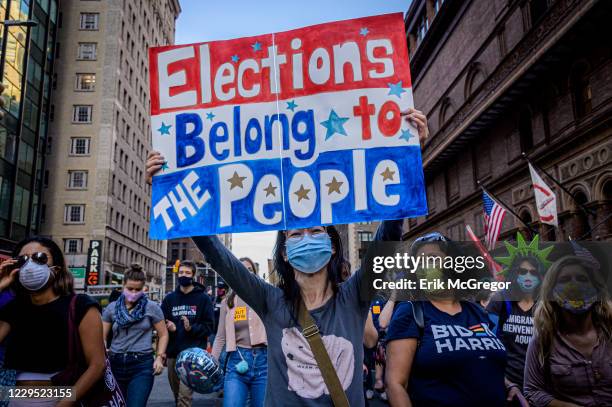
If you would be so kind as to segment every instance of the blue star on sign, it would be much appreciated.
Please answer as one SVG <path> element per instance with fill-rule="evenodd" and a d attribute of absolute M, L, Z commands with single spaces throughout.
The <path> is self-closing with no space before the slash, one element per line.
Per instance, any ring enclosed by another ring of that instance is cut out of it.
<path fill-rule="evenodd" d="M 365 37 L 366 36 L 369 34 L 369 29 L 365 27 L 360 29 L 360 35 Z"/>
<path fill-rule="evenodd" d="M 407 130 L 402 130 L 402 132 L 399 138 L 407 141 L 408 143 L 412 137 L 414 137 L 412 133 L 411 133 L 409 129 L 405 129 Z"/>
<path fill-rule="evenodd" d="M 395 84 L 391 83 L 388 83 L 389 89 L 389 94 L 387 95 L 395 95 L 401 98 L 402 93 L 408 92 L 402 87 L 402 81 L 399 81 L 399 82 Z"/>
<path fill-rule="evenodd" d="M 236 63 L 237 62 L 240 60 L 239 56 L 236 54 L 231 57 L 232 62 Z"/>
<path fill-rule="evenodd" d="M 169 129 L 173 126 L 169 125 L 165 125 L 163 121 L 161 125 L 161 126 L 157 131 L 161 133 L 161 135 L 170 135 Z"/>
<path fill-rule="evenodd" d="M 294 109 L 298 107 L 294 100 L 293 100 L 289 102 L 287 102 L 287 109 L 292 111 L 293 112 L 296 110 Z"/>
<path fill-rule="evenodd" d="M 343 126 L 345 122 L 349 120 L 349 118 L 343 118 L 338 116 L 336 112 L 332 109 L 329 116 L 328 120 L 319 123 L 324 126 L 327 130 L 326 136 L 326 140 L 333 136 L 333 135 L 337 133 L 342 135 L 347 136 L 347 134 Z"/>
<path fill-rule="evenodd" d="M 262 48 L 261 43 L 257 41 L 258 42 L 256 42 L 250 46 L 254 49 L 252 50 L 256 52 L 261 50 Z"/>
<path fill-rule="evenodd" d="M 163 161 L 165 162 L 163 163 L 161 169 L 163 170 L 161 171 L 166 170 L 169 168 L 168 165 L 167 161 Z"/>
<path fill-rule="evenodd" d="M 211 121 L 213 121 L 215 117 L 215 114 L 212 112 L 210 112 L 206 114 L 207 119 Z"/>

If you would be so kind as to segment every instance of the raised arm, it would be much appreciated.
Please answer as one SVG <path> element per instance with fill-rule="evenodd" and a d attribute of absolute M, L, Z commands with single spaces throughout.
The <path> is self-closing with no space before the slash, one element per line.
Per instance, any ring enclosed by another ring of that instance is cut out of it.
<path fill-rule="evenodd" d="M 243 265 L 221 242 L 216 236 L 197 236 L 192 239 L 212 267 L 238 295 L 242 299 L 262 318 L 267 312 L 267 299 L 278 289 L 258 277 L 247 269 Z"/>

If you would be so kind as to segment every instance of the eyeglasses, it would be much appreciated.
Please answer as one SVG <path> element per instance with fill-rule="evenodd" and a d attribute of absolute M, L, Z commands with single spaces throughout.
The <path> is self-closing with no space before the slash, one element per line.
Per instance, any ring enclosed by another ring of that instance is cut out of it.
<path fill-rule="evenodd" d="M 536 274 L 537 270 L 535 269 L 529 269 L 521 267 L 517 269 L 517 273 L 520 275 L 525 275 L 530 273 L 531 274 Z"/>
<path fill-rule="evenodd" d="M 287 237 L 288 242 L 296 243 L 302 240 L 306 234 L 308 234 L 315 239 L 319 238 L 323 238 L 327 236 L 327 232 L 325 228 L 321 227 L 314 227 L 309 229 L 303 229 L 295 230 L 288 232 Z"/>

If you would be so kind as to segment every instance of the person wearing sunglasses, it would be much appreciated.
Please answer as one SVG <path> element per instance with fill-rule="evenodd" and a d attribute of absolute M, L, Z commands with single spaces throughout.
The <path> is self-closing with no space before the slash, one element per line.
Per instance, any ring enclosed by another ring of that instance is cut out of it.
<path fill-rule="evenodd" d="M 526 243 L 520 232 L 517 236 L 517 247 L 512 250 L 508 257 L 498 257 L 498 261 L 507 266 L 502 272 L 504 280 L 512 282 L 509 292 L 496 292 L 492 297 L 486 308 L 493 319 L 497 319 L 496 334 L 506 347 L 508 359 L 506 370 L 506 384 L 509 389 L 508 400 L 515 400 L 514 404 L 519 405 L 521 401 L 526 404 L 522 395 L 523 385 L 523 377 L 527 347 L 533 336 L 533 313 L 540 289 L 546 270 L 551 265 L 546 259 L 553 247 L 543 248 L 538 247 L 539 238 L 536 236 L 532 242 Z"/>
<path fill-rule="evenodd" d="M 535 334 L 528 347 L 525 368 L 524 392 L 531 406 L 540 407 L 612 406 L 612 304 L 604 275 L 596 270 L 597 266 L 592 262 L 576 256 L 564 256 L 554 262 L 547 272 L 541 285 L 540 298 L 536 305 L 534 315 Z"/>
<path fill-rule="evenodd" d="M 53 377 L 68 368 L 69 316 L 72 298 L 75 295 L 72 276 L 68 270 L 61 250 L 53 240 L 42 237 L 32 237 L 19 242 L 16 246 L 12 258 L 5 261 L 0 265 L 0 291 L 12 289 L 16 294 L 16 299 L 0 310 L 0 341 L 6 340 L 5 368 L 17 370 L 17 386 L 51 386 Z M 75 300 L 75 321 L 81 342 L 86 368 L 74 385 L 76 400 L 81 399 L 103 375 L 106 365 L 100 308 L 97 302 L 87 295 L 79 294 Z M 48 404 L 39 405 L 67 406 L 73 405 L 73 401 L 63 400 L 48 400 Z M 28 400 L 20 401 L 16 399 L 11 401 L 11 406 L 28 405 Z"/>
<path fill-rule="evenodd" d="M 219 360 L 224 348 L 226 350 L 223 405 L 229 407 L 246 405 L 249 398 L 251 407 L 263 407 L 267 376 L 267 339 L 264 324 L 255 311 L 243 300 L 239 297 L 235 291 L 231 290 L 221 304 L 219 323 L 211 353 L 214 358 Z M 254 262 L 249 257 L 244 257 L 239 260 L 249 272 L 257 277 L 257 269 Z"/>
<path fill-rule="evenodd" d="M 158 375 L 162 372 L 166 357 L 166 350 L 169 338 L 164 316 L 162 309 L 158 304 L 148 299 L 144 292 L 146 277 L 142 267 L 138 264 L 132 264 L 124 274 L 122 293 L 117 300 L 111 303 L 105 308 L 102 316 L 104 338 L 107 338 L 112 329 L 113 337 L 112 342 L 109 346 L 109 357 L 112 370 L 128 405 L 132 407 L 145 407 L 154 384 L 154 375 Z M 155 330 L 157 334 L 157 344 L 155 357 L 151 346 Z"/>
<path fill-rule="evenodd" d="M 505 400 L 504 372 L 506 359 L 504 347 L 491 330 L 491 324 L 487 314 L 481 307 L 469 301 L 463 301 L 455 289 L 433 287 L 422 291 L 418 297 L 422 301 L 405 301 L 397 303 L 386 336 L 386 390 L 391 406 L 485 406 L 489 407 L 504 406 Z M 454 243 L 439 233 L 434 233 L 417 239 L 411 246 L 411 255 L 430 259 L 430 266 L 416 270 L 416 279 L 428 282 L 436 280 L 443 281 L 454 277 L 454 270 L 436 268 L 434 259 L 452 257 L 460 255 Z"/>

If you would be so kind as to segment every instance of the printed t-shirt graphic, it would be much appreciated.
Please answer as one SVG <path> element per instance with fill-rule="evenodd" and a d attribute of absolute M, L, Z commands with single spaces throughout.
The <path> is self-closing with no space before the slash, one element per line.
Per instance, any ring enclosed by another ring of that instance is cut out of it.
<path fill-rule="evenodd" d="M 412 365 L 409 385 L 411 402 L 416 406 L 503 406 L 505 401 L 504 373 L 506 358 L 506 350 L 502 343 L 490 329 L 490 321 L 485 311 L 473 303 L 461 302 L 462 311 L 454 315 L 440 311 L 429 302 L 422 302 L 424 322 L 423 330 L 419 329 L 413 317 L 412 304 L 408 302 L 402 302 L 397 305 L 387 333 L 387 343 L 400 339 L 417 338 L 419 342 Z"/>

